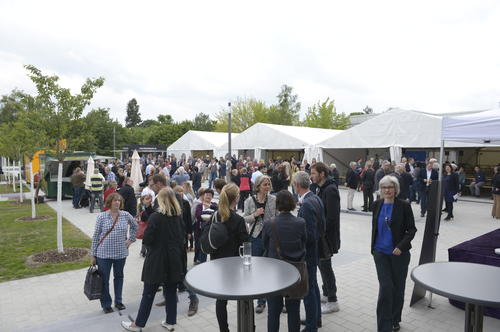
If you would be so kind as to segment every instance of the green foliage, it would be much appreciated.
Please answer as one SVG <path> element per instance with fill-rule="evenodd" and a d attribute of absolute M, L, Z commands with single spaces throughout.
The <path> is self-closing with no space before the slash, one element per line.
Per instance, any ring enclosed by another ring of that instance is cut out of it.
<path fill-rule="evenodd" d="M 21 113 L 25 111 L 25 106 L 22 101 L 27 95 L 22 91 L 15 89 L 8 95 L 5 95 L 0 98 L 0 124 L 5 123 L 12 123 L 19 119 Z"/>
<path fill-rule="evenodd" d="M 258 122 L 265 123 L 269 123 L 269 109 L 264 102 L 253 98 L 239 98 L 232 104 L 232 132 L 241 132 Z M 216 115 L 217 121 L 215 125 L 215 131 L 222 132 L 227 132 L 228 128 L 228 111 L 223 111 Z"/>
<path fill-rule="evenodd" d="M 66 151 L 70 151 L 73 147 L 81 144 L 81 131 L 84 127 L 83 121 L 81 121 L 81 116 L 85 107 L 89 105 L 97 89 L 104 84 L 104 78 L 89 79 L 81 86 L 80 93 L 73 95 L 69 88 L 64 88 L 58 85 L 59 78 L 56 75 L 50 76 L 43 75 L 41 71 L 32 65 L 27 65 L 28 75 L 35 85 L 38 93 L 33 99 L 29 98 L 25 98 L 25 102 L 35 108 L 30 110 L 30 114 L 38 113 L 36 117 L 44 131 L 49 143 L 48 145 L 55 150 L 58 160 L 63 160 Z"/>
<path fill-rule="evenodd" d="M 148 144 L 159 144 L 168 146 L 172 144 L 189 130 L 194 130 L 193 123 L 190 121 L 187 120 L 177 123 L 162 124 L 157 126 L 150 127 L 146 142 Z"/>
<path fill-rule="evenodd" d="M 352 112 L 348 115 L 350 116 L 363 115 L 366 113 L 362 112 Z"/>
<path fill-rule="evenodd" d="M 331 129 L 344 129 L 348 128 L 350 124 L 349 117 L 342 113 L 337 113 L 334 104 L 334 100 L 327 99 L 323 103 L 319 102 L 309 108 L 304 121 L 302 125 L 309 127 Z"/>
<path fill-rule="evenodd" d="M 193 130 L 204 131 L 212 131 L 214 130 L 216 121 L 210 119 L 209 114 L 200 113 L 195 116 L 195 117 L 193 121 Z"/>
<path fill-rule="evenodd" d="M 123 127 L 120 123 L 111 119 L 109 115 L 109 109 L 105 108 L 99 108 L 90 111 L 82 120 L 84 129 L 80 136 L 82 139 L 79 140 L 78 150 L 94 152 L 104 155 L 113 155 L 113 130 L 115 130 L 116 144 L 117 148 L 127 143 L 127 129 Z"/>
<path fill-rule="evenodd" d="M 127 129 L 128 128 L 134 127 L 140 124 L 141 123 L 141 119 L 139 111 L 139 106 L 135 98 L 133 98 L 128 102 L 126 111 L 127 115 L 125 121 Z"/>
<path fill-rule="evenodd" d="M 371 114 L 373 113 L 373 109 L 371 107 L 367 106 L 363 109 L 364 114 Z"/>
<path fill-rule="evenodd" d="M 147 128 L 153 126 L 158 125 L 161 123 L 155 120 L 147 119 L 149 120 L 145 120 L 139 125 L 142 127 Z"/>
<path fill-rule="evenodd" d="M 11 201 L 6 202 L 0 202 L 0 229 L 2 229 L 2 235 L 0 238 L 0 246 L 2 249 L 0 252 L 0 282 L 29 277 L 83 268 L 88 266 L 88 258 L 78 262 L 57 264 L 45 264 L 37 266 L 28 266 L 25 264 L 28 256 L 46 250 L 51 250 L 54 246 L 54 234 L 56 231 L 56 223 L 55 212 L 45 204 L 37 205 L 38 214 L 41 216 L 51 216 L 52 219 L 45 221 L 13 221 L 17 218 L 31 216 L 30 203 L 18 204 Z M 70 223 L 65 219 L 63 219 L 63 231 L 65 235 L 65 242 L 68 247 L 90 248 L 90 239 L 77 228 Z"/>
<path fill-rule="evenodd" d="M 299 125 L 299 116 L 301 107 L 301 103 L 298 100 L 298 95 L 293 94 L 293 88 L 287 85 L 282 85 L 280 93 L 277 97 L 278 99 L 278 103 L 275 108 L 270 108 L 269 112 L 269 116 L 268 120 L 273 124 L 292 125 Z"/>
<path fill-rule="evenodd" d="M 158 115 L 157 119 L 160 124 L 172 124 L 174 121 L 171 115 L 167 114 L 165 115 Z"/>

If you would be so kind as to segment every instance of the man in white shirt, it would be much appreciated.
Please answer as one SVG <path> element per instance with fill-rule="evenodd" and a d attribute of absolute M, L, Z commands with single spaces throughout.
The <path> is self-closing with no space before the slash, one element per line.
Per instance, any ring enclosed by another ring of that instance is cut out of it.
<path fill-rule="evenodd" d="M 251 180 L 252 184 L 255 184 L 255 181 L 261 176 L 265 174 L 263 173 L 267 173 L 267 169 L 265 165 L 260 165 L 258 168 L 258 170 L 252 173 Z"/>
<path fill-rule="evenodd" d="M 143 189 L 141 193 L 141 197 L 146 195 L 149 194 L 151 195 L 152 199 L 152 203 L 154 203 L 156 196 L 155 192 L 151 187 L 153 183 L 153 179 L 152 175 L 149 179 L 148 184 L 148 186 Z"/>
<path fill-rule="evenodd" d="M 154 168 L 154 165 L 152 163 L 151 161 L 146 167 L 146 175 L 152 174 L 150 172 L 152 171 L 150 170 Z"/>

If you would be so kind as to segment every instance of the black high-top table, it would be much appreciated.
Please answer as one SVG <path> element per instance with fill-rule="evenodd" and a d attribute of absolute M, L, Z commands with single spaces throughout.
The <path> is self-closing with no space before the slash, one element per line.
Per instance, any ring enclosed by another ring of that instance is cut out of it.
<path fill-rule="evenodd" d="M 213 298 L 238 301 L 237 310 L 238 332 L 254 332 L 254 314 L 253 299 L 267 297 L 279 294 L 280 292 L 293 285 L 300 280 L 300 274 L 294 266 L 281 260 L 264 257 L 258 257 L 252 256 L 250 266 L 244 266 L 242 257 L 231 257 L 214 260 L 197 265 L 188 271 L 185 280 L 186 286 L 195 293 Z"/>
<path fill-rule="evenodd" d="M 439 262 L 425 264 L 415 267 L 411 274 L 411 279 L 433 293 L 452 299 L 466 303 L 465 312 L 465 326 L 464 331 L 469 332 L 479 332 L 483 331 L 483 307 L 500 307 L 500 268 L 492 266 L 479 264 L 458 262 Z"/>

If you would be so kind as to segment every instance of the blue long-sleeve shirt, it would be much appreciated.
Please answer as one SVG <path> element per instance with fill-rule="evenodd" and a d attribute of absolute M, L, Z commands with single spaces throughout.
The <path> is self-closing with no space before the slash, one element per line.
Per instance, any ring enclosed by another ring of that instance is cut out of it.
<path fill-rule="evenodd" d="M 480 171 L 474 174 L 475 180 L 476 183 L 483 182 L 487 181 L 486 180 L 486 178 L 484 172 Z"/>

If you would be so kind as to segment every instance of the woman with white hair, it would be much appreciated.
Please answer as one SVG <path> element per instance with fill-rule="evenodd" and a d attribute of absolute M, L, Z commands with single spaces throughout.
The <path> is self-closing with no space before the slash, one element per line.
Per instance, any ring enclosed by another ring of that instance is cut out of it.
<path fill-rule="evenodd" d="M 173 177 L 172 176 L 172 181 L 175 181 L 177 184 L 178 185 L 182 186 L 183 183 L 189 180 L 189 176 L 185 170 L 183 166 L 180 166 L 176 171 Z"/>
<path fill-rule="evenodd" d="M 405 285 L 410 257 L 411 242 L 417 230 L 415 226 L 413 213 L 409 203 L 397 198 L 399 191 L 399 182 L 396 177 L 388 175 L 383 177 L 379 183 L 381 198 L 375 202 L 373 206 L 372 229 L 371 252 L 374 258 L 379 284 L 379 292 L 377 306 L 377 331 L 382 332 L 396 331 L 400 330 L 401 313 L 403 308 Z"/>

